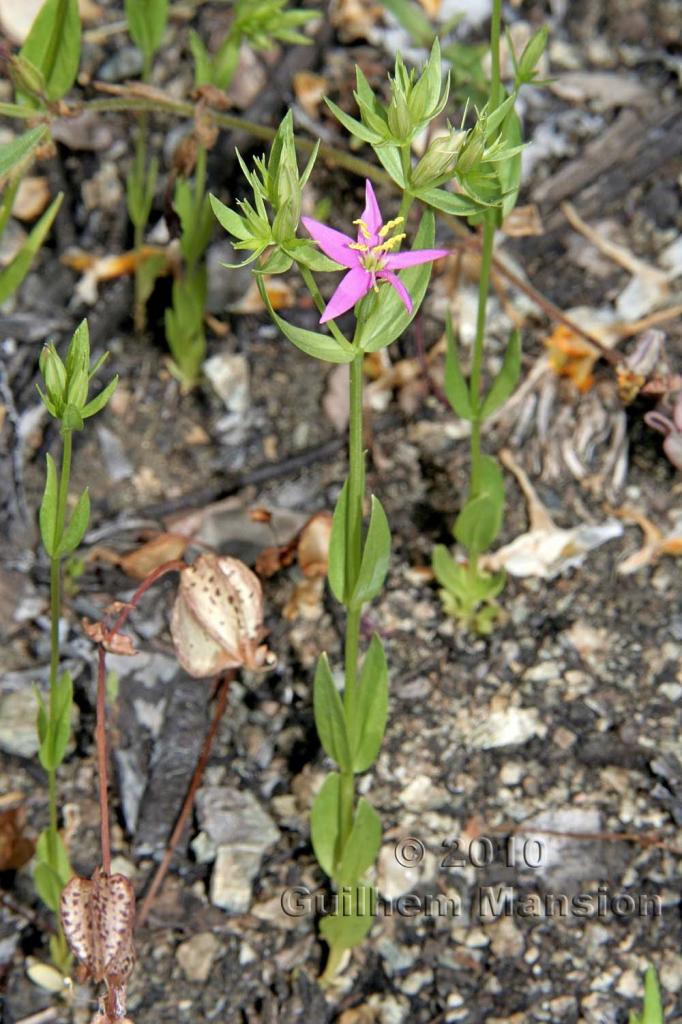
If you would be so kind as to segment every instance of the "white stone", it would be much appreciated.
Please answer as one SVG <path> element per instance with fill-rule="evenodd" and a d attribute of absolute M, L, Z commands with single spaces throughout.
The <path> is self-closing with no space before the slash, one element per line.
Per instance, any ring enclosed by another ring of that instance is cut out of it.
<path fill-rule="evenodd" d="M 547 728 L 540 720 L 537 708 L 521 708 L 512 706 L 504 710 L 494 710 L 473 728 L 467 742 L 471 749 L 491 749 L 508 746 L 522 745 L 536 736 L 542 737 L 546 736 Z"/>
<path fill-rule="evenodd" d="M 219 949 L 218 939 L 210 932 L 201 932 L 181 944 L 176 951 L 176 958 L 187 979 L 192 982 L 207 982 L 212 966 Z"/>
<path fill-rule="evenodd" d="M 237 413 L 244 413 L 248 410 L 250 403 L 249 370 L 247 361 L 243 355 L 226 353 L 219 353 L 206 360 L 203 366 L 203 370 L 217 395 L 221 398 L 228 412 Z"/>

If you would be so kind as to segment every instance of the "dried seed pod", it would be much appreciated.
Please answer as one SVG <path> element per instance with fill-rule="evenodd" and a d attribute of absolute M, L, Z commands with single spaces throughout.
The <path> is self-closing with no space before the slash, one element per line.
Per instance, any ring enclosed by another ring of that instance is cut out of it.
<path fill-rule="evenodd" d="M 199 678 L 211 676 L 230 668 L 245 667 L 252 670 L 268 667 L 274 664 L 274 656 L 260 642 L 263 638 L 263 597 L 260 582 L 255 574 L 237 559 L 208 554 L 201 556 L 181 573 L 180 584 L 171 619 L 171 633 L 178 661 L 189 675 Z"/>
<path fill-rule="evenodd" d="M 126 1020 L 126 985 L 134 965 L 133 929 L 135 910 L 135 895 L 130 881 L 121 874 L 107 875 L 97 868 L 91 880 L 77 876 L 71 879 L 62 891 L 60 909 L 61 922 L 71 950 L 83 965 L 88 976 L 97 982 L 106 982 L 106 992 L 101 1001 L 99 1013 L 95 1018 L 105 1024 Z"/>

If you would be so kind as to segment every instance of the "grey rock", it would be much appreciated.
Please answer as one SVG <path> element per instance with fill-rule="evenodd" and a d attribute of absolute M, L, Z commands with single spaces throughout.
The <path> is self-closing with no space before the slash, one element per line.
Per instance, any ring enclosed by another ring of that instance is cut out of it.
<path fill-rule="evenodd" d="M 99 68 L 98 76 L 102 81 L 114 83 L 137 77 L 141 74 L 143 67 L 143 57 L 141 51 L 135 46 L 123 46 Z"/>

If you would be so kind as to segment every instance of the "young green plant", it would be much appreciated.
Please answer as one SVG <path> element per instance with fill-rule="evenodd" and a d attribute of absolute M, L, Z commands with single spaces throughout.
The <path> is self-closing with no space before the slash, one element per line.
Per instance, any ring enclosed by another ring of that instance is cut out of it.
<path fill-rule="evenodd" d="M 138 116 L 134 159 L 126 181 L 127 204 L 129 216 L 134 228 L 134 246 L 136 253 L 134 288 L 134 318 L 136 330 L 140 331 L 144 329 L 146 317 L 146 304 L 152 290 L 159 268 L 159 255 L 153 255 L 144 260 L 142 250 L 145 232 L 153 202 L 158 172 L 158 161 L 156 157 L 148 159 L 149 112 L 142 110 Z M 125 0 L 125 12 L 130 36 L 143 55 L 142 82 L 149 83 L 153 58 L 162 43 L 168 16 L 168 0 Z"/>
<path fill-rule="evenodd" d="M 174 206 L 180 222 L 180 239 L 183 267 L 173 284 L 172 303 L 165 316 L 166 337 L 173 359 L 172 370 L 185 387 L 192 387 L 197 382 L 206 351 L 204 320 L 207 286 L 205 252 L 209 244 L 213 221 L 206 189 L 207 152 L 216 133 L 209 119 L 203 121 L 199 113 L 192 144 L 193 181 L 182 175 L 177 179 L 174 196 Z M 257 49 L 270 51 L 278 41 L 293 43 L 309 43 L 309 39 L 297 30 L 314 16 L 316 12 L 289 10 L 285 0 L 236 0 L 230 29 L 224 41 L 213 55 L 209 53 L 196 32 L 191 33 L 190 44 L 195 64 L 195 88 L 209 87 L 223 91 L 228 89 L 236 72 L 242 41 Z"/>
<path fill-rule="evenodd" d="M 629 1024 L 664 1024 L 663 1006 L 656 969 L 652 966 L 648 966 L 645 975 L 644 984 L 645 988 L 643 1009 L 641 1014 L 631 1011 L 629 1018 Z"/>
<path fill-rule="evenodd" d="M 481 160 L 468 181 L 478 183 L 480 200 L 487 196 L 490 206 L 470 221 L 482 224 L 481 258 L 477 321 L 468 383 L 461 368 L 449 318 L 447 325 L 448 346 L 445 377 L 445 391 L 455 413 L 471 423 L 469 490 L 465 502 L 453 526 L 454 537 L 466 552 L 466 563 L 455 560 L 444 545 L 436 545 L 433 554 L 433 569 L 441 588 L 441 595 L 445 611 L 479 633 L 490 633 L 500 610 L 496 599 L 505 585 L 505 573 L 489 573 L 480 566 L 480 559 L 497 537 L 502 525 L 505 497 L 503 476 L 497 460 L 481 450 L 482 423 L 504 404 L 516 386 L 520 372 L 521 354 L 519 332 L 513 330 L 500 369 L 486 393 L 482 394 L 482 382 L 488 296 L 495 234 L 496 229 L 515 204 L 520 185 L 521 128 L 514 106 L 521 85 L 536 81 L 536 67 L 546 46 L 547 32 L 541 28 L 530 40 L 518 61 L 514 60 L 515 76 L 512 91 L 507 95 L 501 83 L 500 61 L 501 0 L 493 0 L 490 42 L 492 73 L 489 99 L 473 131 L 480 137 L 469 144 L 479 146 Z M 497 138 L 487 153 L 486 146 L 492 141 L 492 132 Z"/>
<path fill-rule="evenodd" d="M 107 358 L 106 352 L 91 366 L 88 325 L 84 320 L 75 331 L 63 362 L 52 342 L 44 347 L 39 362 L 44 388 L 38 388 L 41 399 L 52 417 L 58 421 L 62 440 L 61 462 L 59 468 L 51 454 L 47 453 L 46 480 L 39 516 L 41 539 L 50 562 L 50 662 L 49 695 L 46 703 L 38 691 L 38 709 L 39 759 L 48 776 L 49 824 L 39 837 L 36 850 L 35 885 L 41 899 L 54 912 L 58 912 L 61 890 L 72 875 L 66 850 L 58 828 L 57 771 L 64 758 L 70 736 L 73 689 L 72 679 L 68 671 L 60 672 L 59 627 L 61 611 L 62 559 L 76 550 L 83 538 L 89 521 L 90 501 L 87 487 L 81 494 L 71 512 L 67 512 L 74 432 L 84 429 L 85 421 L 104 408 L 117 386 L 116 376 L 95 397 L 89 398 L 90 383 Z M 51 941 L 51 955 L 56 965 L 64 969 L 68 963 L 68 952 L 62 932 L 58 931 Z"/>
<path fill-rule="evenodd" d="M 424 300 L 433 261 L 447 254 L 445 249 L 434 249 L 435 221 L 430 209 L 423 213 L 410 250 L 401 247 L 408 235 L 406 218 L 413 200 L 429 188 L 437 201 L 454 204 L 469 214 L 482 208 L 474 199 L 456 197 L 437 188 L 453 162 L 453 152 L 430 148 L 427 164 L 412 168 L 411 141 L 442 109 L 445 98 L 437 43 L 421 78 L 409 73 L 398 56 L 390 103 L 384 109 L 358 69 L 358 90 L 370 127 L 339 112 L 340 120 L 358 138 L 372 143 L 380 160 L 401 186 L 402 198 L 396 218 L 383 219 L 371 182 L 365 181 L 365 208 L 357 219 L 354 237 L 305 216 L 302 221 L 309 238 L 297 238 L 302 189 L 312 169 L 315 151 L 301 176 L 297 165 L 291 113 L 284 119 L 267 159 L 256 160 L 254 170 L 242 165 L 253 192 L 253 200 L 240 200 L 232 210 L 212 197 L 213 210 L 238 250 L 247 253 L 245 263 L 254 263 L 262 300 L 280 331 L 305 354 L 324 361 L 349 366 L 349 398 L 348 473 L 334 511 L 329 560 L 329 587 L 346 610 L 342 695 L 326 653 L 319 658 L 313 683 L 313 705 L 316 729 L 325 752 L 337 765 L 322 784 L 311 811 L 310 832 L 315 855 L 337 891 L 339 907 L 322 921 L 321 929 L 330 949 L 324 980 L 329 980 L 339 968 L 345 951 L 363 940 L 373 925 L 376 894 L 366 875 L 376 861 L 382 838 L 381 820 L 367 797 L 357 798 L 355 776 L 369 770 L 377 759 L 385 730 L 388 704 L 388 669 L 381 637 L 375 632 L 365 652 L 360 650 L 360 625 L 365 607 L 381 593 L 390 560 L 390 530 L 380 499 L 370 496 L 369 523 L 365 520 L 366 484 L 363 444 L 363 364 L 366 355 L 390 345 L 406 331 Z M 295 263 L 329 333 L 295 327 L 271 308 L 263 274 L 286 272 Z M 345 272 L 327 304 L 314 276 L 320 270 Z M 351 339 L 339 329 L 335 319 L 351 309 L 356 316 Z"/>

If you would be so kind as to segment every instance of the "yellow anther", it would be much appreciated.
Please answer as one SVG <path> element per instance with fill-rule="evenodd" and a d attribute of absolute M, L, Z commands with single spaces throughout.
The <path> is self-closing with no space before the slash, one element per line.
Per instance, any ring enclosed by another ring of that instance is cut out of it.
<path fill-rule="evenodd" d="M 369 246 L 364 243 L 355 242 L 348 244 L 348 248 L 357 251 L 364 253 L 369 253 Z"/>
<path fill-rule="evenodd" d="M 398 217 L 384 224 L 379 231 L 378 234 L 380 238 L 384 239 L 388 233 L 405 221 L 403 217 Z M 402 235 L 401 238 L 406 236 Z"/>
<path fill-rule="evenodd" d="M 358 220 L 353 221 L 353 224 L 358 225 L 362 234 L 365 239 L 369 240 L 372 236 L 370 231 L 365 221 L 361 219 L 356 219 Z"/>
<path fill-rule="evenodd" d="M 387 239 L 379 245 L 373 248 L 373 252 L 379 253 L 384 252 L 389 252 L 394 249 L 398 248 L 403 239 L 406 237 L 406 233 L 402 233 Z"/>

